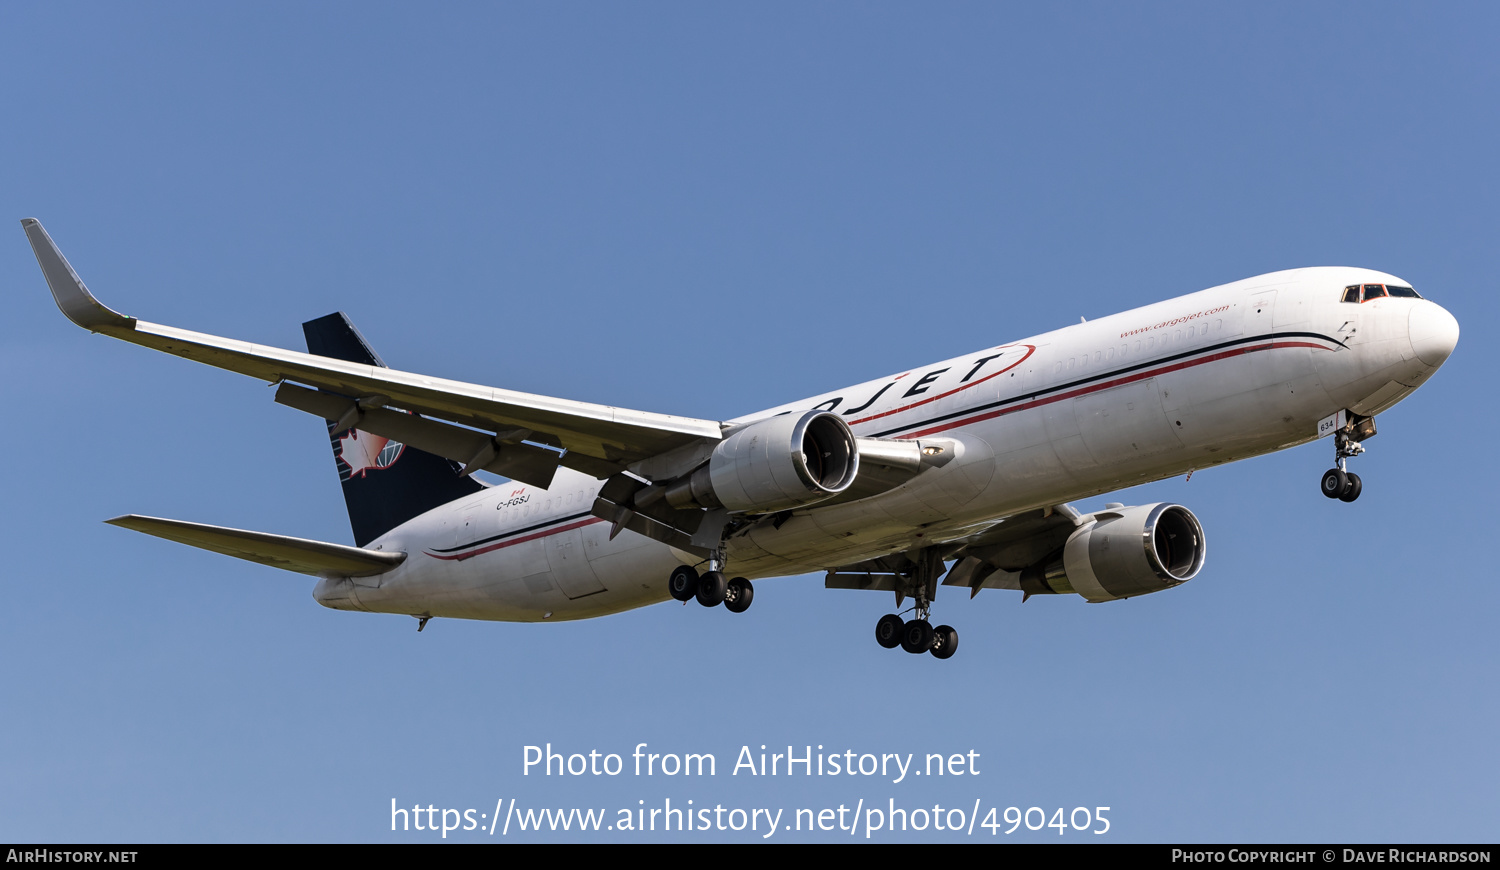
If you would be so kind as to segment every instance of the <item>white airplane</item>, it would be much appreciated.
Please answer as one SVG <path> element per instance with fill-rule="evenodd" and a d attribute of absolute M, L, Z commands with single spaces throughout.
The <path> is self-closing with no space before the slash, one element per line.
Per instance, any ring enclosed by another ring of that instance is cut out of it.
<path fill-rule="evenodd" d="M 313 598 L 329 608 L 413 615 L 421 628 L 433 617 L 530 622 L 589 618 L 674 599 L 743 612 L 753 602 L 753 579 L 825 570 L 827 588 L 894 591 L 897 610 L 876 623 L 879 645 L 948 658 L 957 650 L 957 631 L 929 620 L 939 586 L 1019 590 L 1023 595 L 1073 593 L 1095 603 L 1170 589 L 1197 576 L 1204 564 L 1205 535 L 1194 513 L 1176 504 L 1120 505 L 1083 515 L 1065 502 L 1332 437 L 1336 464 L 1320 480 L 1323 495 L 1353 502 L 1363 484 L 1346 466 L 1375 432 L 1374 418 L 1421 386 L 1450 357 L 1460 333 L 1456 319 L 1396 276 L 1361 268 L 1303 268 L 1250 278 L 722 422 L 627 410 L 435 378 L 388 369 L 341 312 L 303 324 L 310 353 L 298 353 L 140 321 L 117 313 L 94 299 L 37 220 L 21 221 L 60 310 L 82 328 L 278 384 L 276 401 L 326 419 L 357 547 L 131 514 L 108 523 L 318 578 Z M 515 482 L 487 486 L 470 475 L 482 468 Z"/>

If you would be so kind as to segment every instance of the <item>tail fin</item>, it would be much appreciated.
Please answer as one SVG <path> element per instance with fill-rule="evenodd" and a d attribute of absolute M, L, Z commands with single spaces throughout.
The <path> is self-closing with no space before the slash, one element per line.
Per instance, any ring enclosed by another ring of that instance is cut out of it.
<path fill-rule="evenodd" d="M 356 544 L 361 547 L 395 527 L 431 509 L 484 489 L 484 484 L 463 475 L 457 463 L 354 428 L 339 428 L 339 421 L 328 421 L 328 431 Z M 302 324 L 309 352 L 316 355 L 381 367 L 387 367 L 341 311 Z"/>

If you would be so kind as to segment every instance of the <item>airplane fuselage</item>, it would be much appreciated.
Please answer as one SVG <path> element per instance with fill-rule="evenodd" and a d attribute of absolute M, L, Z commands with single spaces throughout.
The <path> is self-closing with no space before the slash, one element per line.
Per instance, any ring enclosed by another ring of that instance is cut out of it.
<path fill-rule="evenodd" d="M 1356 304 L 1340 301 L 1345 287 L 1366 282 L 1405 285 L 1392 275 L 1356 268 L 1309 268 L 1263 275 L 965 355 L 730 421 L 737 425 L 787 412 L 823 409 L 841 415 L 858 437 L 940 440 L 953 454 L 946 463 L 880 495 L 796 509 L 772 522 L 755 523 L 728 540 L 729 571 L 751 579 L 827 569 L 962 538 L 1000 518 L 1302 444 L 1319 438 L 1318 422 L 1344 409 L 1366 417 L 1388 409 L 1426 381 L 1452 350 L 1451 316 L 1429 300 L 1387 297 Z M 700 562 L 698 557 L 629 531 L 610 537 L 611 525 L 590 512 L 602 481 L 561 468 L 549 489 L 508 482 L 420 515 L 370 543 L 370 548 L 409 554 L 403 565 L 368 578 L 323 577 L 313 593 L 318 602 L 339 609 L 509 621 L 569 620 L 597 616 L 668 600 L 664 579 L 673 566 Z"/>

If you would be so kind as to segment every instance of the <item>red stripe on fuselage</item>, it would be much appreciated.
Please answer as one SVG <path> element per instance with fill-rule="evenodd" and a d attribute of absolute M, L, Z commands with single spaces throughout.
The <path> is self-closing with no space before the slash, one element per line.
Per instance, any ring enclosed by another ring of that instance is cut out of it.
<path fill-rule="evenodd" d="M 511 546 L 579 528 L 592 524 L 605 521 L 597 517 L 583 520 L 553 529 L 539 532 L 511 540 L 500 542 L 478 549 L 467 552 L 454 554 L 439 554 L 428 551 L 424 554 L 436 559 L 447 560 L 462 560 Z"/>
<path fill-rule="evenodd" d="M 1265 344 L 1238 348 L 1114 379 L 1056 395 L 981 414 L 901 436 L 903 438 L 915 438 L 938 433 L 1016 412 L 1041 406 L 1161 375 L 1232 357 L 1270 349 L 1302 347 L 1323 350 L 1330 349 L 1316 343 L 1291 341 L 1273 341 Z"/>

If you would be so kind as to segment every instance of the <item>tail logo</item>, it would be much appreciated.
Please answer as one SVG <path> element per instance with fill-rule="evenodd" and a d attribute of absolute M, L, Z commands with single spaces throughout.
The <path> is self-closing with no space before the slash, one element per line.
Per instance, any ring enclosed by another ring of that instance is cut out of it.
<path fill-rule="evenodd" d="M 395 464 L 404 450 L 405 444 L 366 432 L 350 429 L 336 441 L 336 456 L 341 466 L 340 470 L 342 479 L 365 476 L 369 471 L 389 468 Z"/>

